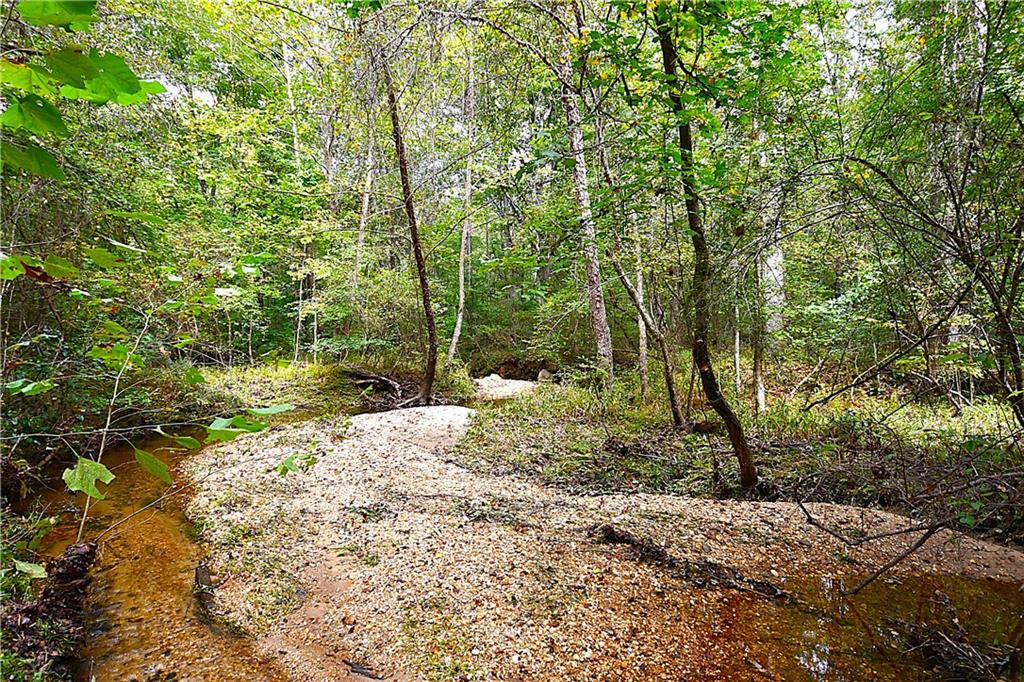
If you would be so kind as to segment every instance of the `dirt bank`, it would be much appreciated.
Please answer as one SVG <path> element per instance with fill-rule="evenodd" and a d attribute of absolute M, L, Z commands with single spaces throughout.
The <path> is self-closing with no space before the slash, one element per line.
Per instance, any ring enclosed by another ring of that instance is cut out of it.
<path fill-rule="evenodd" d="M 750 610 L 769 620 L 794 607 L 775 605 L 766 597 L 700 583 L 638 559 L 630 546 L 596 542 L 590 531 L 603 522 L 663 545 L 678 560 L 707 560 L 734 568 L 748 578 L 787 587 L 809 576 L 833 578 L 868 574 L 917 538 L 897 536 L 852 549 L 809 525 L 794 504 L 699 500 L 657 495 L 574 496 L 513 477 L 495 477 L 468 471 L 445 455 L 473 419 L 473 410 L 445 405 L 290 425 L 201 453 L 189 468 L 200 484 L 188 512 L 213 549 L 217 607 L 226 618 L 258 636 L 258 645 L 301 680 L 365 679 L 353 667 L 393 679 L 794 679 L 788 667 L 811 674 L 799 655 L 752 642 L 742 613 Z M 896 571 L 903 575 L 932 570 L 1015 585 L 1024 579 L 1024 554 L 947 532 L 938 535 Z M 834 505 L 809 505 L 816 516 L 852 535 L 905 526 L 908 520 L 888 514 Z M 860 678 L 896 679 L 901 673 L 856 658 L 825 663 Z"/>

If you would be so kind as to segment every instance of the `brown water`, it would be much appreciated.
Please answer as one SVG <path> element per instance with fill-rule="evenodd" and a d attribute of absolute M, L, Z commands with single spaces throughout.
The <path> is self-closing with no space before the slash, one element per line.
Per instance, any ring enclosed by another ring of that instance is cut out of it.
<path fill-rule="evenodd" d="M 82 680 L 112 681 L 139 680 L 287 680 L 271 660 L 257 652 L 250 640 L 206 622 L 193 592 L 194 571 L 204 553 L 189 536 L 189 525 L 181 510 L 187 499 L 187 490 L 147 509 L 110 532 L 100 544 L 86 618 L 86 636 L 75 678 Z M 84 537 L 94 537 L 116 522 L 151 503 L 168 489 L 165 485 L 137 465 L 131 445 L 109 448 L 102 461 L 118 476 L 105 490 L 106 500 L 92 502 Z M 54 556 L 76 540 L 78 514 L 86 497 L 55 489 L 42 497 L 51 513 L 61 512 L 62 523 L 47 537 L 43 551 Z M 176 485 L 182 478 L 174 469 L 184 454 L 171 440 L 160 437 L 138 444 L 170 465 Z"/>
<path fill-rule="evenodd" d="M 793 578 L 784 581 L 784 588 L 797 597 L 795 604 L 778 604 L 759 597 L 736 592 L 722 614 L 720 636 L 734 643 L 747 643 L 747 655 L 732 668 L 729 679 L 752 679 L 760 668 L 786 680 L 849 682 L 864 680 L 936 680 L 918 652 L 909 652 L 890 621 L 902 620 L 950 629 L 946 611 L 935 600 L 937 590 L 948 596 L 972 644 L 1012 643 L 1020 646 L 1024 631 L 1024 585 L 1000 581 L 948 575 L 927 575 L 875 581 L 856 596 L 842 595 L 843 581 L 821 576 Z M 850 588 L 858 582 L 852 580 L 845 587 Z"/>

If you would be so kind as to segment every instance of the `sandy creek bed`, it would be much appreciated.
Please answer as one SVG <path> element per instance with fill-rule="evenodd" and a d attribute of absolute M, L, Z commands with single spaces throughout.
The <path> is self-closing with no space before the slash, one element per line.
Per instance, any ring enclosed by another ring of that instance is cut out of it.
<path fill-rule="evenodd" d="M 306 422 L 280 427 L 201 452 L 186 465 L 199 484 L 187 511 L 210 548 L 219 616 L 255 635 L 255 649 L 297 680 L 365 679 L 369 673 L 388 679 L 668 679 L 914 679 L 921 674 L 916 660 L 895 650 L 884 617 L 921 615 L 937 588 L 949 594 L 975 636 L 993 639 L 1009 636 L 1024 609 L 1024 554 L 950 533 L 939 534 L 895 573 L 851 600 L 839 596 L 843 580 L 870 573 L 914 538 L 896 537 L 853 549 L 808 526 L 794 504 L 702 500 L 656 495 L 574 496 L 518 478 L 489 476 L 468 470 L 447 455 L 475 414 L 464 407 L 439 406 Z M 637 560 L 628 547 L 594 542 L 587 530 L 604 521 L 665 545 L 678 558 L 712 560 L 784 587 L 798 598 L 788 606 L 751 593 L 698 586 Z M 834 525 L 874 532 L 908 522 L 890 514 L 832 505 L 811 505 L 813 512 Z M 276 467 L 291 454 L 296 470 L 281 476 Z"/>

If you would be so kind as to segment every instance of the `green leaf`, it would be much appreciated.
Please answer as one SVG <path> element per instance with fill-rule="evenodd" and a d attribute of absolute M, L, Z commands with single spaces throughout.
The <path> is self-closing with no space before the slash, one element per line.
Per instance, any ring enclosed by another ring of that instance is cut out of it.
<path fill-rule="evenodd" d="M 255 420 L 251 420 L 243 415 L 238 415 L 231 419 L 231 426 L 241 429 L 248 432 L 257 432 L 267 428 L 269 424 Z"/>
<path fill-rule="evenodd" d="M 291 404 L 279 404 L 273 406 L 262 408 L 250 408 L 246 410 L 251 415 L 258 416 L 264 416 L 273 415 L 293 410 L 294 406 Z"/>
<path fill-rule="evenodd" d="M 155 477 L 159 479 L 168 485 L 172 485 L 172 482 L 167 465 L 162 461 L 150 453 L 135 447 L 134 451 L 135 457 L 142 468 Z"/>
<path fill-rule="evenodd" d="M 54 388 L 56 385 L 54 381 L 47 379 L 39 381 L 33 381 L 23 378 L 8 382 L 4 387 L 7 391 L 28 396 L 34 396 L 48 391 Z"/>
<path fill-rule="evenodd" d="M 37 135 L 53 134 L 59 137 L 66 137 L 69 132 L 60 114 L 52 104 L 35 94 L 27 94 L 10 104 L 0 117 L 0 125 L 12 129 L 24 129 Z"/>
<path fill-rule="evenodd" d="M 299 472 L 300 470 L 295 463 L 295 455 L 293 454 L 288 456 L 283 460 L 281 462 L 276 469 L 276 471 L 279 475 L 284 476 L 289 472 Z"/>
<path fill-rule="evenodd" d="M 189 436 L 179 436 L 167 433 L 161 427 L 156 427 L 155 431 L 161 435 L 174 441 L 183 447 L 189 449 L 197 449 L 201 447 L 200 441 L 193 437 Z"/>
<path fill-rule="evenodd" d="M 79 269 L 66 259 L 52 254 L 47 256 L 42 265 L 43 270 L 52 277 L 59 279 L 67 279 L 75 277 L 80 273 Z"/>
<path fill-rule="evenodd" d="M 24 378 L 11 381 L 5 384 L 5 389 L 12 392 L 20 392 L 21 389 L 31 381 L 27 379 Z"/>
<path fill-rule="evenodd" d="M 0 280 L 13 280 L 25 273 L 24 265 L 21 259 L 15 255 L 0 253 Z"/>
<path fill-rule="evenodd" d="M 184 379 L 186 383 L 191 386 L 205 383 L 205 378 L 197 368 L 193 367 L 188 367 L 185 372 Z"/>
<path fill-rule="evenodd" d="M 54 95 L 56 91 L 50 74 L 43 68 L 37 65 L 28 65 L 15 63 L 5 59 L 0 59 L 0 84 L 5 84 L 24 91 L 41 95 Z"/>
<path fill-rule="evenodd" d="M 101 268 L 108 269 L 124 265 L 124 259 L 101 247 L 95 247 L 86 250 L 86 256 Z"/>
<path fill-rule="evenodd" d="M 100 493 L 96 486 L 97 480 L 107 485 L 115 478 L 114 474 L 108 470 L 105 466 L 98 462 L 78 456 L 76 466 L 65 470 L 62 477 L 70 490 L 77 492 L 83 492 L 96 499 L 104 499 L 104 495 Z"/>
<path fill-rule="evenodd" d="M 141 91 L 141 84 L 138 78 L 121 56 L 113 53 L 100 53 L 94 48 L 90 53 L 89 58 L 102 73 L 101 78 L 104 84 L 117 93 L 135 93 Z"/>
<path fill-rule="evenodd" d="M 56 386 L 55 382 L 51 380 L 43 380 L 36 382 L 32 382 L 26 385 L 19 391 L 22 395 L 29 396 L 37 395 L 48 391 L 52 389 Z"/>
<path fill-rule="evenodd" d="M 95 14 L 96 0 L 20 0 L 16 8 L 25 22 L 34 26 L 42 26 L 49 25 L 81 27 L 97 19 Z"/>
<path fill-rule="evenodd" d="M 47 573 L 45 569 L 42 565 L 34 563 L 20 561 L 15 559 L 13 563 L 15 567 L 18 571 L 27 575 L 32 579 L 43 579 L 47 577 Z"/>
<path fill-rule="evenodd" d="M 44 60 L 54 76 L 61 81 L 72 85 L 78 88 L 86 88 L 86 82 L 100 76 L 100 70 L 85 54 L 68 46 L 46 56 Z"/>
<path fill-rule="evenodd" d="M 172 439 L 182 446 L 189 449 L 197 449 L 201 447 L 201 443 L 196 438 L 188 436 L 171 436 Z"/>
<path fill-rule="evenodd" d="M 117 343 L 112 346 L 94 346 L 86 355 L 89 357 L 101 360 L 109 366 L 116 368 L 123 366 L 128 359 L 129 353 L 129 349 L 123 344 Z"/>
<path fill-rule="evenodd" d="M 32 142 L 20 140 L 17 146 L 6 140 L 0 140 L 0 165 L 8 165 L 35 175 L 61 180 L 65 179 L 65 174 L 56 161 L 52 154 Z"/>
<path fill-rule="evenodd" d="M 105 320 L 103 323 L 103 329 L 100 335 L 111 338 L 120 339 L 128 338 L 130 336 L 130 332 L 124 327 L 116 322 L 109 320 Z"/>
<path fill-rule="evenodd" d="M 229 442 L 246 431 L 231 426 L 232 418 L 216 418 L 207 428 L 207 435 L 206 442 Z"/>
<path fill-rule="evenodd" d="M 244 433 L 251 433 L 260 431 L 267 428 L 267 424 L 259 421 L 251 420 L 242 415 L 237 415 L 231 418 L 216 418 L 207 428 L 207 437 L 206 442 L 227 442 Z"/>

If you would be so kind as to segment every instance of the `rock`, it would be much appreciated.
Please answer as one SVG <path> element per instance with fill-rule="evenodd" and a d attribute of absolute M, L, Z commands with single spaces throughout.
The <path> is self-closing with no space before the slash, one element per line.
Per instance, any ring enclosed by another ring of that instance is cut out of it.
<path fill-rule="evenodd" d="M 538 383 L 553 383 L 555 379 L 554 375 L 546 369 L 541 369 L 538 373 L 537 378 Z"/>
<path fill-rule="evenodd" d="M 479 400 L 506 400 L 532 390 L 537 386 L 534 382 L 519 380 L 503 379 L 498 374 L 493 374 L 481 379 L 474 379 L 476 390 L 475 397 Z"/>

